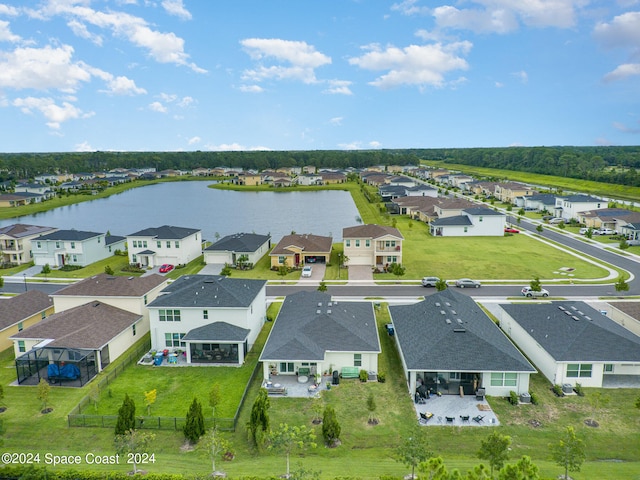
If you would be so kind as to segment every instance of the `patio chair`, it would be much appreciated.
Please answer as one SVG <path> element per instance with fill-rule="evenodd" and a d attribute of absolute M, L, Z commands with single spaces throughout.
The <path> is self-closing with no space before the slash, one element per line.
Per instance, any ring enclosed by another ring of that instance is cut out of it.
<path fill-rule="evenodd" d="M 462 423 L 470 423 L 470 416 L 468 415 L 460 415 L 460 420 L 461 418 Z"/>
<path fill-rule="evenodd" d="M 419 420 L 421 424 L 423 423 L 425 424 L 435 415 L 431 412 L 427 412 L 423 413 L 421 412 L 419 413 L 420 417 L 420 420 Z"/>
<path fill-rule="evenodd" d="M 474 422 L 479 423 L 483 423 L 484 416 L 478 415 L 474 417 L 473 418 Z"/>
<path fill-rule="evenodd" d="M 447 416 L 444 418 L 446 419 L 446 423 L 451 424 L 453 424 L 455 420 L 455 417 L 451 417 Z"/>

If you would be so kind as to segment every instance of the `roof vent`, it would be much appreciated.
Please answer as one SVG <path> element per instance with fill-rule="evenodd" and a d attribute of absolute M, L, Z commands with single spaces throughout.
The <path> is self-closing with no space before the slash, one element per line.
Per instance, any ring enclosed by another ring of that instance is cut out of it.
<path fill-rule="evenodd" d="M 562 310 L 560 311 L 564 311 L 566 310 L 565 307 L 561 306 L 558 306 L 558 309 Z"/>
<path fill-rule="evenodd" d="M 318 302 L 318 307 L 321 307 L 322 306 L 322 302 Z"/>
<path fill-rule="evenodd" d="M 570 306 L 571 309 L 575 311 L 578 309 L 576 307 L 572 305 L 573 306 Z"/>
<path fill-rule="evenodd" d="M 451 304 L 449 302 L 445 302 L 445 305 L 449 307 L 451 307 Z"/>
<path fill-rule="evenodd" d="M 453 332 L 454 331 L 456 333 L 465 333 L 466 331 L 466 329 L 464 328 L 454 328 Z"/>
<path fill-rule="evenodd" d="M 332 310 L 331 309 L 327 309 L 327 313 L 329 316 L 332 312 Z"/>
<path fill-rule="evenodd" d="M 316 314 L 321 314 L 321 310 L 319 308 L 316 312 Z"/>
<path fill-rule="evenodd" d="M 451 324 L 452 323 L 450 319 L 448 318 L 446 320 L 445 318 L 445 322 L 448 324 Z"/>
<path fill-rule="evenodd" d="M 442 305 L 438 302 L 436 302 L 435 305 L 436 307 L 440 307 Z"/>
<path fill-rule="evenodd" d="M 585 316 L 585 320 L 586 319 L 590 321 L 592 321 L 592 318 L 588 316 Z"/>
<path fill-rule="evenodd" d="M 439 312 L 443 315 L 447 314 L 446 313 L 444 310 L 442 310 Z"/>
<path fill-rule="evenodd" d="M 583 317 L 584 315 L 584 313 L 583 312 L 578 310 L 578 314 L 582 315 Z"/>
<path fill-rule="evenodd" d="M 332 302 L 328 302 L 327 306 L 330 307 L 332 306 Z"/>
<path fill-rule="evenodd" d="M 458 324 L 462 325 L 463 323 L 462 319 L 458 318 L 456 319 L 458 323 Z"/>
<path fill-rule="evenodd" d="M 451 313 L 455 315 L 457 315 L 456 311 L 455 310 L 451 310 Z"/>
<path fill-rule="evenodd" d="M 569 311 L 565 310 L 564 313 L 569 316 L 570 316 L 573 314 Z"/>
<path fill-rule="evenodd" d="M 575 320 L 573 321 L 579 321 L 579 317 L 575 316 L 573 316 L 571 317 Z"/>

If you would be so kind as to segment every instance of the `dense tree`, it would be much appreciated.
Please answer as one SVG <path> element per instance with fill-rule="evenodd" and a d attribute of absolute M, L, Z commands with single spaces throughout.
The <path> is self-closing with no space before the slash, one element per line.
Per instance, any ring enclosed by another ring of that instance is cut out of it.
<path fill-rule="evenodd" d="M 325 443 L 330 446 L 334 445 L 338 440 L 340 436 L 341 431 L 341 427 L 337 419 L 335 409 L 329 405 L 325 407 L 323 417 L 322 428 L 322 432 Z"/>
<path fill-rule="evenodd" d="M 183 432 L 186 439 L 192 444 L 196 444 L 200 438 L 205 432 L 204 419 L 200 402 L 194 397 L 186 416 Z"/>
<path fill-rule="evenodd" d="M 270 404 L 267 391 L 265 388 L 261 388 L 252 407 L 249 421 L 247 427 L 249 431 L 251 439 L 254 445 L 259 446 L 262 442 L 262 435 L 269 431 L 269 427 L 270 421 L 268 411 Z"/>
<path fill-rule="evenodd" d="M 118 416 L 115 428 L 115 435 L 122 435 L 131 430 L 135 429 L 136 425 L 135 412 L 135 402 L 126 394 L 121 406 L 118 411 Z"/>
<path fill-rule="evenodd" d="M 614 286 L 617 293 L 625 292 L 629 290 L 629 286 L 625 279 L 623 277 L 619 277 Z"/>
<path fill-rule="evenodd" d="M 572 426 L 567 426 L 564 433 L 558 442 L 549 445 L 552 457 L 557 465 L 564 467 L 564 479 L 568 479 L 568 472 L 579 472 L 585 459 L 585 446 L 582 440 L 578 439 Z"/>

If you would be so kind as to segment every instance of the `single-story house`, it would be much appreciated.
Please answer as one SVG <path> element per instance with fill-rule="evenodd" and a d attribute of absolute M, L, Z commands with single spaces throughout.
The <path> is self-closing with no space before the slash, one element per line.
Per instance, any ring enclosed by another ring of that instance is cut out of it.
<path fill-rule="evenodd" d="M 308 263 L 325 263 L 330 261 L 332 245 L 332 237 L 309 234 L 290 234 L 283 237 L 273 249 L 270 254 L 271 260 L 271 268 L 277 268 L 283 265 L 294 267 Z"/>
<path fill-rule="evenodd" d="M 506 223 L 506 216 L 505 214 L 486 207 L 474 207 L 462 210 L 462 215 L 442 217 L 431 221 L 430 226 L 430 233 L 434 236 L 503 236 Z"/>
<path fill-rule="evenodd" d="M 587 228 L 600 229 L 608 228 L 614 230 L 618 230 L 622 224 L 622 222 L 619 227 L 619 219 L 636 216 L 638 213 L 631 210 L 619 208 L 604 208 L 597 210 L 590 210 L 579 212 L 578 215 L 577 220 Z"/>
<path fill-rule="evenodd" d="M 120 236 L 108 236 L 104 233 L 73 230 L 60 230 L 40 236 L 32 240 L 32 248 L 35 265 L 43 265 L 47 264 L 51 267 L 60 267 L 68 265 L 86 266 L 114 255 L 116 250 L 124 251 L 126 246 L 125 238 Z"/>
<path fill-rule="evenodd" d="M 348 302 L 333 300 L 329 294 L 317 291 L 300 291 L 285 298 L 259 359 L 263 366 L 263 377 L 266 381 L 273 375 L 320 374 L 325 373 L 329 374 L 334 371 L 342 372 L 345 367 L 350 370 L 355 369 L 378 373 L 378 356 L 381 351 L 380 342 L 372 302 Z"/>
<path fill-rule="evenodd" d="M 584 387 L 618 387 L 625 378 L 639 380 L 640 376 L 640 337 L 636 335 L 585 303 L 578 301 L 558 301 L 549 303 L 531 304 L 499 304 L 501 311 L 496 313 L 501 327 L 546 377 L 553 384 L 580 384 Z"/>
<path fill-rule="evenodd" d="M 202 238 L 200 229 L 166 225 L 159 227 L 146 229 L 127 235 L 127 240 L 129 260 L 130 264 L 138 264 L 143 267 L 152 267 L 167 264 L 177 265 L 186 264 L 200 256 L 202 252 Z"/>
<path fill-rule="evenodd" d="M 54 313 L 54 306 L 50 297 L 46 294 L 37 290 L 31 290 L 17 296 L 5 299 L 0 299 L 0 352 L 14 345 L 14 342 L 9 337 L 33 325 Z M 24 342 L 23 342 L 18 345 L 18 352 L 26 352 L 26 347 Z"/>
<path fill-rule="evenodd" d="M 156 299 L 148 305 L 150 319 L 152 348 L 161 351 L 165 349 L 184 352 L 187 363 L 231 364 L 242 365 L 246 356 L 251 349 L 266 319 L 266 281 L 245 279 L 211 275 L 185 275 L 166 287 Z"/>
<path fill-rule="evenodd" d="M 271 249 L 271 236 L 251 233 L 238 233 L 226 236 L 208 247 L 203 251 L 205 264 L 225 264 L 236 265 L 241 258 L 244 264 L 254 265 Z"/>
<path fill-rule="evenodd" d="M 13 224 L 4 227 L 0 227 L 0 263 L 7 264 L 15 264 L 19 265 L 33 261 L 33 255 L 31 241 L 39 236 L 47 233 L 51 233 L 57 230 L 56 228 L 22 224 Z"/>
<path fill-rule="evenodd" d="M 60 313 L 56 313 L 10 337 L 14 342 L 18 383 L 35 384 L 43 377 L 53 383 L 67 380 L 66 384 L 72 386 L 82 386 L 92 379 L 95 375 L 120 356 L 145 334 L 139 327 L 143 317 L 95 300 Z M 24 342 L 26 353 L 21 353 L 19 349 L 20 342 Z"/>
<path fill-rule="evenodd" d="M 510 392 L 527 393 L 529 389 L 529 376 L 537 371 L 472 298 L 451 289 L 447 289 L 429 296 L 420 302 L 408 305 L 392 305 L 389 309 L 402 364 L 410 393 L 414 394 L 419 386 L 423 385 L 434 393 L 457 395 L 474 395 L 479 388 L 484 388 L 487 395 L 498 396 L 509 396 Z"/>
<path fill-rule="evenodd" d="M 402 245 L 404 238 L 398 229 L 391 227 L 371 224 L 343 228 L 344 255 L 346 259 L 345 263 L 347 266 L 356 265 L 366 265 L 374 267 L 380 265 L 395 263 L 402 264 Z"/>

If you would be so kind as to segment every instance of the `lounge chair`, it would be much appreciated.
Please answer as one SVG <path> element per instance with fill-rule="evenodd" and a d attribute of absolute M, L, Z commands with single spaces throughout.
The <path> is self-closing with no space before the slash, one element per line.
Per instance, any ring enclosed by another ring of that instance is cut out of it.
<path fill-rule="evenodd" d="M 474 422 L 479 423 L 483 423 L 484 416 L 478 415 L 474 417 L 473 418 Z"/>
<path fill-rule="evenodd" d="M 419 413 L 420 417 L 420 423 L 424 423 L 426 424 L 434 415 L 433 413 L 429 412 L 423 413 L 421 412 Z"/>
<path fill-rule="evenodd" d="M 469 423 L 470 419 L 470 417 L 471 416 L 467 415 L 466 416 L 460 415 L 460 420 L 461 418 L 462 423 Z"/>
<path fill-rule="evenodd" d="M 455 417 L 451 417 L 447 416 L 444 418 L 446 419 L 446 423 L 454 423 L 455 419 Z"/>

